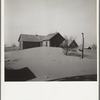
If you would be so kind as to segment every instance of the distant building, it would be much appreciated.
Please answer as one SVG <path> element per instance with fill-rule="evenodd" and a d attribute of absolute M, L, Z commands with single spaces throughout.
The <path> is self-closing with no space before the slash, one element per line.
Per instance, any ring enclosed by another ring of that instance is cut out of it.
<path fill-rule="evenodd" d="M 61 43 L 65 40 L 60 33 L 56 32 L 57 33 L 53 33 L 46 35 L 48 36 L 34 35 L 22 34 L 20 35 L 18 40 L 20 49 L 25 49 L 30 48 L 43 46 L 48 47 L 59 47 Z"/>
<path fill-rule="evenodd" d="M 93 49 L 90 47 L 86 48 L 89 49 Z"/>

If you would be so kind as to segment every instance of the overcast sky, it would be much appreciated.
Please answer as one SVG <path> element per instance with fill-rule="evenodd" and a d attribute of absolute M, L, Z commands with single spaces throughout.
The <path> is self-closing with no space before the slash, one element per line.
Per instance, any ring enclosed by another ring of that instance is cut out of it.
<path fill-rule="evenodd" d="M 96 19 L 96 0 L 5 0 L 4 5 L 4 13 L 5 18 L 4 22 L 5 26 L 4 32 L 5 30 L 5 44 L 10 45 L 14 43 L 18 44 L 18 38 L 20 34 L 33 34 L 46 35 L 50 33 L 59 32 L 62 34 L 60 35 L 66 35 L 69 37 L 71 36 L 76 37 L 76 42 L 81 45 L 82 37 L 81 33 L 83 32 L 85 35 L 85 45 L 90 45 L 94 43 L 96 43 L 97 31 L 97 29 L 96 24 L 97 26 Z"/>

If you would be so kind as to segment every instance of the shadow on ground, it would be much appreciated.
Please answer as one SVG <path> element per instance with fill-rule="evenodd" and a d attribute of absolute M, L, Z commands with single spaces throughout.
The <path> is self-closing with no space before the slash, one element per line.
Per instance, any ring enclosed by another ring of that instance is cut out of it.
<path fill-rule="evenodd" d="M 36 76 L 32 73 L 28 67 L 26 67 L 24 68 L 15 70 L 13 69 L 6 69 L 5 67 L 5 81 L 27 81 L 31 79 L 36 78 Z"/>
<path fill-rule="evenodd" d="M 80 76 L 68 77 L 62 78 L 51 80 L 49 81 L 97 81 L 97 75 L 95 74 L 93 75 L 86 75 Z"/>

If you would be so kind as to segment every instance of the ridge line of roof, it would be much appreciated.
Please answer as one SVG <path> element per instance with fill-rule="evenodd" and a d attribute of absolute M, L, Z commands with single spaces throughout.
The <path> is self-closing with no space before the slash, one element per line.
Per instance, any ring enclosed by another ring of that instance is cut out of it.
<path fill-rule="evenodd" d="M 54 36 L 60 32 L 55 32 L 57 33 L 51 33 L 45 36 L 43 35 L 39 35 L 35 34 L 37 35 L 29 34 L 20 34 L 20 36 L 18 40 L 19 41 L 21 36 L 28 36 L 32 36 L 37 39 L 37 41 L 49 40 Z M 21 37 L 23 38 L 25 37 Z M 31 38 L 31 40 L 32 40 L 32 39 Z"/>

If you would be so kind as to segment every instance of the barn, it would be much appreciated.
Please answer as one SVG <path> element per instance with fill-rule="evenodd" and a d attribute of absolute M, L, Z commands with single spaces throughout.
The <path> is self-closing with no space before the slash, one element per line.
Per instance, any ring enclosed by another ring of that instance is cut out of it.
<path fill-rule="evenodd" d="M 48 47 L 59 47 L 61 43 L 65 40 L 59 32 L 55 32 L 57 33 L 52 33 L 47 35 L 47 36 L 38 35 L 34 35 L 22 34 L 20 35 L 18 40 L 20 49 L 25 49 L 30 48 L 43 46 Z"/>

